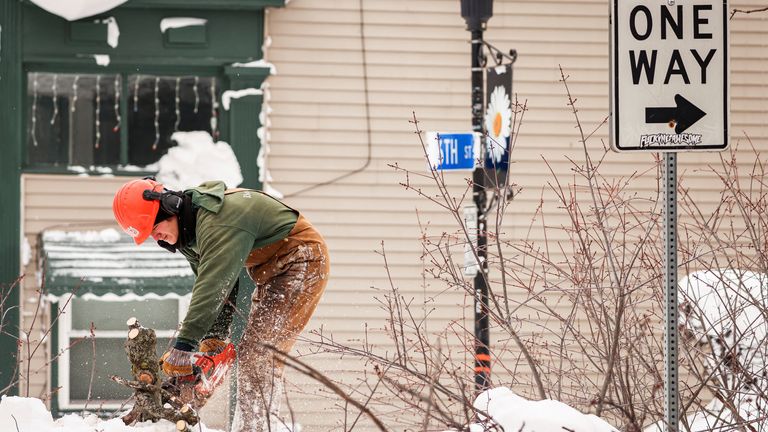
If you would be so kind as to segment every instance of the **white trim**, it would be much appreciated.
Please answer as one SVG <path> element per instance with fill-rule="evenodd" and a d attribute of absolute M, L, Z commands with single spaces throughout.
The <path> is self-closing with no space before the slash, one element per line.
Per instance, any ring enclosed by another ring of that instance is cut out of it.
<path fill-rule="evenodd" d="M 64 409 L 71 408 L 70 404 L 69 391 L 70 385 L 69 375 L 70 355 L 68 347 L 69 343 L 69 332 L 71 329 L 71 310 L 72 302 L 67 302 L 65 308 L 60 311 L 58 321 L 54 324 L 58 326 L 58 350 L 57 354 L 63 350 L 63 354 L 57 359 L 58 367 L 58 382 L 59 390 L 57 394 L 59 397 L 59 408 Z M 60 302 L 59 305 L 65 304 L 64 302 Z"/>
<path fill-rule="evenodd" d="M 79 401 L 75 402 L 70 399 L 70 379 L 69 372 L 71 359 L 69 350 L 64 348 L 69 346 L 71 339 L 90 336 L 90 330 L 72 329 L 72 301 L 69 300 L 55 325 L 58 326 L 58 346 L 59 352 L 64 351 L 57 361 L 58 367 L 58 385 L 60 389 L 57 393 L 59 400 L 59 410 L 74 410 L 86 408 L 85 402 Z M 181 321 L 187 312 L 191 298 L 191 294 L 167 298 L 160 298 L 160 300 L 176 299 L 178 303 L 178 320 Z M 95 337 L 105 339 L 125 339 L 127 330 L 94 330 Z M 88 403 L 92 407 L 102 407 L 108 409 L 120 408 L 122 401 L 104 401 L 99 404 Z M 166 329 L 162 330 L 155 330 L 158 338 L 172 338 L 176 336 L 177 329 Z M 62 305 L 66 304 L 66 298 L 57 304 Z M 73 298 L 83 299 L 81 295 Z M 91 301 L 100 301 L 97 297 Z M 154 300 L 158 298 L 147 298 L 147 300 Z"/>

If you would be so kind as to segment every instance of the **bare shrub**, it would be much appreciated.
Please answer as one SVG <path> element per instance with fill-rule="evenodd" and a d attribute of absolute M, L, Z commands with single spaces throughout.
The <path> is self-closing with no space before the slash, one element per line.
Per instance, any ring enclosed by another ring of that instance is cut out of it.
<path fill-rule="evenodd" d="M 605 418 L 625 431 L 639 431 L 664 419 L 662 310 L 661 161 L 657 155 L 644 167 L 621 176 L 602 174 L 609 151 L 604 143 L 593 143 L 595 132 L 605 125 L 606 119 L 590 128 L 583 127 L 565 72 L 561 76 L 584 156 L 573 160 L 567 175 L 550 167 L 549 178 L 526 235 L 510 240 L 503 227 L 504 214 L 520 192 L 518 186 L 489 186 L 488 251 L 490 306 L 488 313 L 493 326 L 494 386 L 505 385 L 533 399 L 554 398 Z M 357 385 L 345 385 L 349 395 L 372 407 L 370 411 L 412 430 L 464 430 L 479 417 L 471 405 L 476 394 L 471 367 L 475 337 L 467 316 L 456 317 L 446 328 L 436 329 L 429 326 L 433 297 L 458 291 L 465 293 L 465 306 L 471 304 L 475 290 L 457 259 L 466 247 L 477 257 L 472 238 L 474 228 L 465 225 L 461 211 L 471 196 L 471 181 L 463 191 L 448 187 L 441 172 L 414 172 L 392 164 L 393 169 L 403 174 L 402 186 L 448 213 L 456 225 L 455 231 L 432 234 L 428 221 L 422 224 L 423 284 L 442 287 L 428 299 L 404 296 L 390 274 L 390 286 L 377 288 L 377 298 L 388 317 L 384 330 L 395 351 L 386 351 L 362 341 L 339 341 L 325 331 L 314 332 L 311 342 L 322 352 L 363 359 L 367 369 Z M 765 411 L 765 343 L 766 291 L 740 292 L 746 281 L 731 277 L 724 300 L 739 292 L 740 301 L 725 302 L 729 308 L 716 323 L 701 307 L 687 288 L 681 297 L 686 343 L 682 345 L 680 399 L 684 412 L 697 415 L 682 421 L 685 430 L 697 430 L 699 418 L 708 412 L 730 413 L 717 421 L 727 429 L 757 430 Z M 721 166 L 705 168 L 721 180 L 722 200 L 716 209 L 703 209 L 680 176 L 679 248 L 681 276 L 699 270 L 735 269 L 767 275 L 765 245 L 767 197 L 763 186 L 764 164 L 756 152 L 752 171 L 745 176 L 740 172 L 735 149 L 723 155 Z M 523 103 L 516 105 L 514 143 L 527 106 Z M 645 197 L 631 186 L 644 181 L 656 187 Z M 416 177 L 434 182 L 430 187 L 419 186 Z M 389 271 L 384 243 L 380 252 L 385 267 Z M 415 131 L 421 140 L 420 126 L 414 114 Z M 554 216 L 566 222 L 553 224 L 546 221 Z M 543 233 L 543 242 L 533 237 L 533 231 Z M 744 312 L 751 320 L 745 328 Z"/>

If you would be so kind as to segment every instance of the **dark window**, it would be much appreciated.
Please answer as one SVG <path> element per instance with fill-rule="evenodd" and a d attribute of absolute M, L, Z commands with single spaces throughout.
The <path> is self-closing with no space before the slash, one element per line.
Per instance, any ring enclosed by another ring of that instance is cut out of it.
<path fill-rule="evenodd" d="M 175 131 L 207 131 L 216 138 L 216 94 L 218 86 L 215 77 L 197 77 L 107 74 L 74 74 L 31 72 L 27 76 L 27 163 L 31 166 L 81 166 L 85 167 L 129 165 L 144 166 L 157 162 L 174 144 L 170 138 Z M 127 78 L 127 90 L 123 91 L 123 81 Z"/>
<path fill-rule="evenodd" d="M 216 91 L 213 78 L 130 75 L 128 79 L 130 95 L 128 101 L 129 123 L 128 146 L 128 162 L 133 165 L 144 166 L 155 162 L 175 144 L 170 140 L 174 131 L 207 131 L 213 135 L 212 119 L 215 119 L 212 94 Z"/>
<path fill-rule="evenodd" d="M 28 160 L 31 165 L 77 165 L 86 166 L 116 164 L 119 157 L 120 145 L 118 100 L 116 94 L 120 87 L 120 77 L 115 75 L 60 74 L 30 73 L 28 77 L 27 99 L 28 137 Z"/>

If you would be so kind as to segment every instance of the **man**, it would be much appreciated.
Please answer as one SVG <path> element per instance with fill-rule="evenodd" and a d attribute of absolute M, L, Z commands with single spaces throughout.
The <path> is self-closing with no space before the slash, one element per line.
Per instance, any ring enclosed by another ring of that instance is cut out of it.
<path fill-rule="evenodd" d="M 188 311 L 173 346 L 163 357 L 163 371 L 171 377 L 193 375 L 192 353 L 198 350 L 213 355 L 224 348 L 235 309 L 239 274 L 244 266 L 256 286 L 245 332 L 237 348 L 238 366 L 237 372 L 238 392 L 233 431 L 267 431 L 269 416 L 275 416 L 279 408 L 283 367 L 262 344 L 270 344 L 285 352 L 289 351 L 314 311 L 326 286 L 329 270 L 328 251 L 323 238 L 299 212 L 260 191 L 245 189 L 227 189 L 223 182 L 211 181 L 181 192 L 167 190 L 152 178 L 128 181 L 117 191 L 113 203 L 114 217 L 124 231 L 139 245 L 150 236 L 168 251 L 182 253 L 188 260 L 196 277 Z"/>

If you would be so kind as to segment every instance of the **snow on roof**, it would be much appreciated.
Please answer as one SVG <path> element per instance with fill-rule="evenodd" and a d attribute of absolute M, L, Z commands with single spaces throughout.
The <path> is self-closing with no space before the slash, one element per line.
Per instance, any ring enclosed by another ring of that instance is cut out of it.
<path fill-rule="evenodd" d="M 190 286 L 194 277 L 190 267 L 183 255 L 166 251 L 150 240 L 136 246 L 132 239 L 113 228 L 96 231 L 45 231 L 42 235 L 42 255 L 47 289 L 51 292 L 66 291 L 76 284 L 97 285 L 98 292 L 103 293 L 114 291 L 130 292 L 132 285 L 148 286 L 153 287 Z"/>

